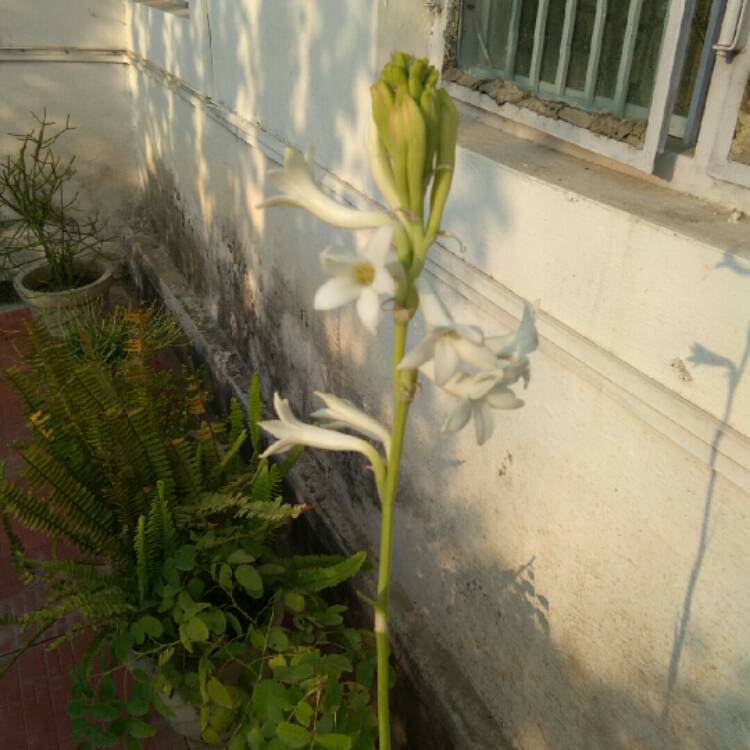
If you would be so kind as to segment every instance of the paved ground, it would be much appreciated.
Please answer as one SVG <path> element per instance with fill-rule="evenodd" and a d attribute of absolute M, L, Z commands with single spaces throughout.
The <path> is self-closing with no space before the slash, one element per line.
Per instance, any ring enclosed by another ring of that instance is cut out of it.
<path fill-rule="evenodd" d="M 79 639 L 49 653 L 42 643 L 29 650 L 0 681 L 0 750 L 74 750 L 77 744 L 70 739 L 70 723 L 65 711 L 69 695 L 69 668 L 79 659 L 86 642 Z M 26 431 L 19 402 L 6 384 L 0 381 L 0 461 L 5 461 L 8 475 L 15 476 L 21 466 L 11 447 L 13 441 L 24 436 Z M 6 539 L 0 534 L 0 611 L 24 612 L 36 605 L 35 593 L 25 590 L 10 567 Z M 0 368 L 17 363 L 23 350 L 25 310 L 0 311 Z M 149 750 L 186 750 L 187 744 L 168 730 L 161 721 L 159 735 L 143 744 Z M 30 555 L 41 558 L 49 555 L 49 545 L 43 536 L 18 530 Z M 0 627 L 0 662 L 19 647 L 19 634 L 12 628 Z"/>

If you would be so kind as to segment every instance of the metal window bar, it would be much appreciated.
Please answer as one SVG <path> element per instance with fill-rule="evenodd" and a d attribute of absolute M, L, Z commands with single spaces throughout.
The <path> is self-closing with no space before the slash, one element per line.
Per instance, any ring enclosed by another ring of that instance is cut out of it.
<path fill-rule="evenodd" d="M 546 29 L 549 6 L 549 0 L 538 0 L 538 5 L 534 37 L 534 42 L 530 67 L 530 85 L 531 89 L 534 93 L 538 92 L 540 75 L 546 35 Z"/>
<path fill-rule="evenodd" d="M 558 63 L 556 76 L 555 87 L 558 96 L 563 96 L 566 89 L 568 74 L 572 51 L 573 36 L 577 7 L 577 0 L 567 0 L 564 22 L 562 31 Z"/>

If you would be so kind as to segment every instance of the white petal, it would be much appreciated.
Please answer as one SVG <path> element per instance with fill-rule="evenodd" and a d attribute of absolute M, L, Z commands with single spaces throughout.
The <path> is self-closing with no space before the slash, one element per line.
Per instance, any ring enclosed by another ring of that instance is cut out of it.
<path fill-rule="evenodd" d="M 447 418 L 442 427 L 443 431 L 456 432 L 464 428 L 468 422 L 472 414 L 472 406 L 470 400 L 462 399 L 458 405 Z"/>
<path fill-rule="evenodd" d="M 491 411 L 485 403 L 475 403 L 472 410 L 476 437 L 478 445 L 483 445 L 492 435 L 494 431 L 494 419 Z"/>
<path fill-rule="evenodd" d="M 507 335 L 488 338 L 485 343 L 498 356 L 506 358 L 520 358 L 536 350 L 538 346 L 538 335 L 535 325 L 535 312 L 533 306 L 527 303 L 524 306 L 523 316 L 518 329 L 514 332 Z"/>
<path fill-rule="evenodd" d="M 320 255 L 320 260 L 322 268 L 330 274 L 337 275 L 353 274 L 354 268 L 363 261 L 360 257 L 342 248 L 330 247 L 323 250 Z"/>
<path fill-rule="evenodd" d="M 455 373 L 459 364 L 459 358 L 457 350 L 454 345 L 454 340 L 442 335 L 436 341 L 434 354 L 435 372 L 435 383 L 440 386 L 445 384 Z"/>
<path fill-rule="evenodd" d="M 281 205 L 294 205 L 305 209 L 327 223 L 352 229 L 382 226 L 391 222 L 391 217 L 382 211 L 363 211 L 343 205 L 323 192 L 315 181 L 311 165 L 299 151 L 288 147 L 285 152 L 284 168 L 270 171 L 268 175 L 269 181 L 285 195 L 273 198 L 264 202 L 260 207 L 269 207 Z"/>
<path fill-rule="evenodd" d="M 375 275 L 371 287 L 379 293 L 388 297 L 394 297 L 396 289 L 396 284 L 389 270 L 385 268 L 377 268 L 376 266 Z"/>
<path fill-rule="evenodd" d="M 260 458 L 267 458 L 273 455 L 285 452 L 296 446 L 296 443 L 285 440 L 278 440 L 270 445 L 264 452 L 260 454 Z"/>
<path fill-rule="evenodd" d="M 503 386 L 499 386 L 491 391 L 486 398 L 486 402 L 491 408 L 495 409 L 512 410 L 520 408 L 524 405 L 524 402 L 516 397 L 512 390 Z"/>
<path fill-rule="evenodd" d="M 367 243 L 363 250 L 363 254 L 369 259 L 375 268 L 379 268 L 384 266 L 390 250 L 393 236 L 393 227 L 389 225 L 378 228 Z"/>
<path fill-rule="evenodd" d="M 482 330 L 477 326 L 456 324 L 452 326 L 455 333 L 459 335 L 460 337 L 478 345 L 482 345 L 484 342 L 484 336 Z"/>
<path fill-rule="evenodd" d="M 427 362 L 433 359 L 437 337 L 428 334 L 412 351 L 406 354 L 397 367 L 401 370 L 416 369 Z"/>
<path fill-rule="evenodd" d="M 381 314 L 381 309 L 379 299 L 377 293 L 370 287 L 363 287 L 361 290 L 357 304 L 357 311 L 361 321 L 370 333 L 374 334 L 376 333 Z"/>
<path fill-rule="evenodd" d="M 357 298 L 360 294 L 363 288 L 350 277 L 341 275 L 333 277 L 323 284 L 317 291 L 315 295 L 313 305 L 315 310 L 329 310 L 337 308 L 347 304 Z"/>
<path fill-rule="evenodd" d="M 294 422 L 298 421 L 292 411 L 287 399 L 283 399 L 278 392 L 274 392 L 274 408 L 280 420 L 286 422 Z"/>
<path fill-rule="evenodd" d="M 335 419 L 346 426 L 383 443 L 386 449 L 386 454 L 390 453 L 390 432 L 375 419 L 357 407 L 349 401 L 330 394 L 316 392 L 317 396 L 324 402 L 327 408 L 318 411 L 312 416 L 321 415 L 331 419 Z"/>
<path fill-rule="evenodd" d="M 419 293 L 420 308 L 429 327 L 434 328 L 440 326 L 452 326 L 453 322 L 445 308 L 424 277 L 420 277 L 415 284 Z"/>
<path fill-rule="evenodd" d="M 459 357 L 467 364 L 480 370 L 492 370 L 496 369 L 496 358 L 493 352 L 487 348 L 476 344 L 461 338 L 455 338 L 453 343 Z"/>

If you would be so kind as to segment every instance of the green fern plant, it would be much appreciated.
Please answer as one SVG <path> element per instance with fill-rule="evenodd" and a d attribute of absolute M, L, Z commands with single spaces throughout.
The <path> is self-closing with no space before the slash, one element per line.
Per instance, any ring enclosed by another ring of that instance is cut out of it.
<path fill-rule="evenodd" d="M 174 327 L 154 310 L 124 312 L 116 322 L 60 340 L 52 338 L 43 326 L 31 323 L 26 368 L 2 373 L 23 398 L 32 438 L 16 447 L 24 462 L 23 484 L 9 481 L 0 470 L 0 515 L 15 565 L 25 582 L 43 586 L 46 605 L 25 615 L 0 615 L 0 624 L 23 628 L 29 648 L 54 624 L 73 615 L 75 624 L 47 646 L 53 648 L 85 631 L 93 635 L 86 656 L 75 673 L 72 700 L 68 709 L 81 748 L 109 747 L 122 740 L 130 750 L 155 731 L 145 719 L 150 707 L 169 714 L 165 695 L 176 693 L 199 710 L 202 738 L 214 745 L 229 739 L 231 748 L 260 747 L 258 732 L 272 732 L 270 748 L 284 736 L 309 737 L 311 746 L 373 748 L 373 719 L 366 682 L 372 675 L 371 652 L 361 646 L 369 635 L 343 626 L 343 607 L 329 605 L 319 593 L 349 579 L 360 569 L 365 557 L 291 557 L 278 554 L 273 533 L 306 510 L 283 502 L 280 485 L 300 451 L 276 466 L 260 458 L 261 395 L 257 374 L 251 379 L 246 412 L 233 400 L 227 423 L 207 418 L 207 397 L 194 374 L 151 367 L 161 350 L 175 342 Z M 77 547 L 77 559 L 31 560 L 10 525 L 10 519 Z M 118 696 L 113 675 L 125 667 L 135 676 L 132 696 Z M 116 348 L 98 345 L 101 330 L 115 332 Z M 21 650 L 0 667 L 0 675 L 22 654 Z M 151 666 L 147 676 L 138 666 L 145 658 Z"/>

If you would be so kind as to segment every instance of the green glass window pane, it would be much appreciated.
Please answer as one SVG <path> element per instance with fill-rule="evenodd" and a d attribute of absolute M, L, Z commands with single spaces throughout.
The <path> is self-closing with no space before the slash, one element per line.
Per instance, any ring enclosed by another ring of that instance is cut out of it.
<path fill-rule="evenodd" d="M 579 0 L 576 12 L 572 46 L 572 51 L 568 73 L 567 82 L 568 87 L 581 91 L 584 89 L 590 52 L 597 4 L 596 0 Z"/>
<path fill-rule="evenodd" d="M 515 69 L 516 75 L 527 77 L 529 75 L 534 44 L 537 12 L 538 8 L 538 0 L 524 0 L 521 15 L 519 27 L 518 46 Z"/>
<path fill-rule="evenodd" d="M 680 86 L 678 90 L 674 111 L 676 115 L 686 116 L 689 110 L 694 87 L 697 78 L 706 37 L 713 0 L 697 0 L 695 13 L 691 27 L 691 31 Z"/>
<path fill-rule="evenodd" d="M 640 21 L 629 82 L 628 95 L 627 99 L 628 103 L 649 108 L 651 100 L 662 40 L 668 0 L 644 0 Z"/>
<path fill-rule="evenodd" d="M 550 0 L 545 35 L 545 43 L 542 60 L 540 79 L 553 84 L 556 81 L 563 27 L 565 18 L 566 0 Z"/>
<path fill-rule="evenodd" d="M 608 3 L 604 27 L 596 90 L 596 97 L 614 98 L 627 26 L 629 11 L 629 3 L 622 0 Z"/>

